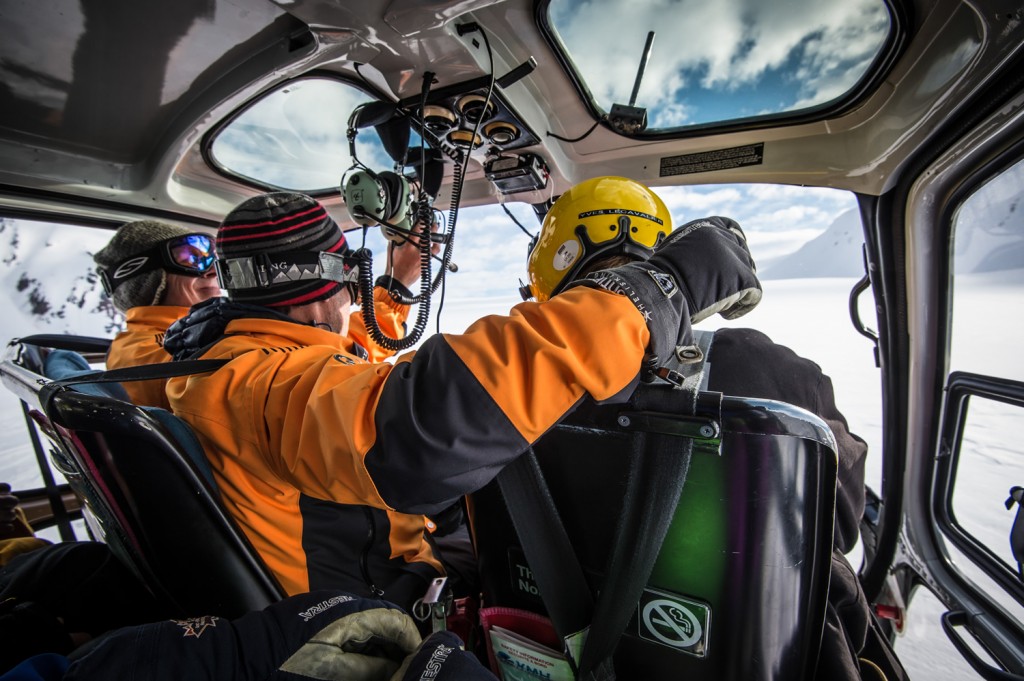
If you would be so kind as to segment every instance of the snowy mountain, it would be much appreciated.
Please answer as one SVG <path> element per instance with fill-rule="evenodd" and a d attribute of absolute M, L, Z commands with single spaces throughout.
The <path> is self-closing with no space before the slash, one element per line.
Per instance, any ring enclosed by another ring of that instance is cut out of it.
<path fill-rule="evenodd" d="M 974 196 L 960 208 L 954 220 L 954 270 L 957 275 L 1002 272 L 1024 268 L 1024 215 L 1016 189 L 1010 194 L 996 187 Z M 760 279 L 788 279 L 826 277 L 861 277 L 864 272 L 862 252 L 863 234 L 859 213 L 854 209 L 839 215 L 823 233 L 794 252 L 765 262 L 758 270 Z"/>
<path fill-rule="evenodd" d="M 964 204 L 956 216 L 958 224 L 972 225 L 975 229 L 958 229 L 953 242 L 955 270 L 959 273 L 986 273 L 1020 268 L 1024 267 L 1024 213 L 1019 192 L 1019 181 L 1024 174 L 1023 170 L 1017 172 L 1016 181 L 988 185 L 984 194 L 988 201 L 982 202 L 974 198 Z"/>
<path fill-rule="evenodd" d="M 791 254 L 772 259 L 759 266 L 758 275 L 760 279 L 788 279 L 826 277 L 861 277 L 864 272 L 862 253 L 863 231 L 859 215 L 856 210 L 849 210 L 839 215 L 823 233 Z"/>
<path fill-rule="evenodd" d="M 110 336 L 120 328 L 121 318 L 103 292 L 93 267 L 92 254 L 106 243 L 111 233 L 107 231 L 87 228 L 69 229 L 63 226 L 31 221 L 0 219 L 0 317 L 3 321 L 3 343 L 13 337 L 35 333 L 74 333 L 84 335 Z"/>

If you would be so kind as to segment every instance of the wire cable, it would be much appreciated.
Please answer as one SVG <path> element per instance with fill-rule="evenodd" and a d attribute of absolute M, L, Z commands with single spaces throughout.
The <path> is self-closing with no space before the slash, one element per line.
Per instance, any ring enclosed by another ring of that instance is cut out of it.
<path fill-rule="evenodd" d="M 537 235 L 530 233 L 521 223 L 512 212 L 508 209 L 504 203 L 500 203 L 501 207 L 508 216 L 526 235 L 532 239 L 536 238 Z"/>

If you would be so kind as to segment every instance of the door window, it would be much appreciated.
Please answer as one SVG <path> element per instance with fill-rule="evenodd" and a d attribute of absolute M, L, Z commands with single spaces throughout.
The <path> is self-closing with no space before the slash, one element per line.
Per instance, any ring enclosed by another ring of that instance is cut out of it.
<path fill-rule="evenodd" d="M 1016 162 L 973 191 L 954 213 L 952 234 L 949 380 L 937 472 L 937 515 L 956 569 L 980 592 L 1024 620 L 1024 582 L 1021 578 L 1019 560 L 1024 559 L 1024 512 L 1019 512 L 1024 498 L 1024 362 L 1015 350 L 1024 334 L 1024 316 L 1018 311 L 1024 293 L 1024 207 L 1021 203 L 1024 181 L 1024 161 Z"/>

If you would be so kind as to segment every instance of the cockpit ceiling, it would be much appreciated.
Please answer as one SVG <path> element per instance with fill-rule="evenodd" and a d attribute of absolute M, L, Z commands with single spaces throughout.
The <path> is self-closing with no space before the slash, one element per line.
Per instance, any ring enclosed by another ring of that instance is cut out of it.
<path fill-rule="evenodd" d="M 118 163 L 129 163 L 143 159 L 172 122 L 188 110 L 201 92 L 252 57 L 306 26 L 268 2 L 231 3 L 214 0 L 176 0 L 172 2 L 147 2 L 92 0 L 17 1 L 3 3 L 5 38 L 0 43 L 0 121 L 7 135 L 45 141 L 45 146 L 77 151 Z"/>
<path fill-rule="evenodd" d="M 531 134 L 513 151 L 542 159 L 553 180 L 545 195 L 500 197 L 477 163 L 469 166 L 463 199 L 470 204 L 508 200 L 536 203 L 586 177 L 619 173 L 653 185 L 746 182 L 772 182 L 826 186 L 876 194 L 884 192 L 907 157 L 929 141 L 939 122 L 949 119 L 1023 44 L 1024 21 L 1007 0 L 889 0 L 891 33 L 880 28 L 858 64 L 869 64 L 861 78 L 850 77 L 836 99 L 800 99 L 798 90 L 775 112 L 732 106 L 727 116 L 675 125 L 667 115 L 678 108 L 657 85 L 671 85 L 665 69 L 681 68 L 671 52 L 683 40 L 701 41 L 692 29 L 640 21 L 634 28 L 658 32 L 647 85 L 638 90 L 637 106 L 651 106 L 651 127 L 638 133 L 613 125 L 608 107 L 628 99 L 643 47 L 642 34 L 623 53 L 619 82 L 597 85 L 606 73 L 590 61 L 587 41 L 544 32 L 548 6 L 564 7 L 575 0 L 401 0 L 159 0 L 1 0 L 0 13 L 0 189 L 8 206 L 29 192 L 216 220 L 235 203 L 263 187 L 216 163 L 211 148 L 217 132 L 275 90 L 308 77 L 338 78 L 369 96 L 400 103 L 417 101 L 426 71 L 434 72 L 438 91 L 500 78 L 531 65 L 496 93 L 506 113 Z M 715 158 L 736 149 L 756 150 L 755 163 L 721 167 L 689 161 Z M 350 111 L 315 111 L 333 120 L 342 136 Z M 813 39 L 788 36 L 806 57 Z M 737 12 L 754 0 L 722 0 Z M 879 0 L 857 0 L 879 15 Z M 710 67 L 690 60 L 690 76 Z M 340 205 L 340 196 L 324 196 L 330 207 Z M 488 34 L 474 33 L 465 26 L 480 26 Z M 730 14 L 718 8 L 705 16 Z"/>

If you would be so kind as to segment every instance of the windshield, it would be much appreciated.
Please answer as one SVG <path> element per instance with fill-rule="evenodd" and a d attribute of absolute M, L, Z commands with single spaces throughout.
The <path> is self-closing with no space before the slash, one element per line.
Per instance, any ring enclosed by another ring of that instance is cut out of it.
<path fill-rule="evenodd" d="M 648 0 L 626 3 L 609 0 L 551 0 L 547 10 L 549 25 L 575 77 L 598 110 L 609 113 L 615 104 L 646 108 L 648 132 L 791 113 L 836 101 L 849 93 L 866 74 L 885 44 L 891 29 L 890 13 L 882 0 L 854 0 L 842 3 L 823 3 L 812 0 L 790 0 L 767 3 L 750 0 L 703 2 L 692 0 Z M 639 69 L 653 31 L 648 60 L 638 89 L 634 90 Z"/>

